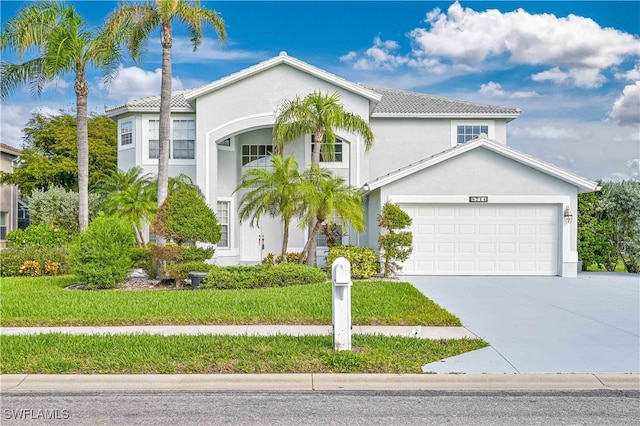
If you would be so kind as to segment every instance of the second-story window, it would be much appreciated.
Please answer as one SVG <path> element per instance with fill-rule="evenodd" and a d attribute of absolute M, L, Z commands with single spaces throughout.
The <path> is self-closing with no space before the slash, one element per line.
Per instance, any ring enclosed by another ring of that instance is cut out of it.
<path fill-rule="evenodd" d="M 195 159 L 195 120 L 173 120 L 172 125 L 172 137 L 171 142 L 170 158 L 177 159 Z M 148 154 L 150 159 L 159 159 L 159 120 L 149 120 L 149 150 Z"/>
<path fill-rule="evenodd" d="M 457 125 L 457 143 L 461 144 L 477 138 L 482 134 L 488 135 L 488 125 Z"/>
<path fill-rule="evenodd" d="M 133 142 L 133 122 L 131 121 L 121 122 L 120 129 L 120 140 L 121 146 L 131 145 Z"/>
<path fill-rule="evenodd" d="M 159 159 L 159 120 L 149 120 L 149 159 Z"/>
<path fill-rule="evenodd" d="M 260 145 L 257 144 L 253 145 L 242 145 L 242 166 L 249 168 L 266 168 L 271 166 L 271 157 L 273 149 L 272 145 Z"/>

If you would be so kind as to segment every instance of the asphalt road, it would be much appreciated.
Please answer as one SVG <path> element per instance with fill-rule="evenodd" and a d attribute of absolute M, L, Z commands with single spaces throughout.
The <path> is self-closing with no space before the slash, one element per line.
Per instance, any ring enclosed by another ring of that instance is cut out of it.
<path fill-rule="evenodd" d="M 11 393 L 2 396 L 0 423 L 4 426 L 16 424 L 105 425 L 365 425 L 494 425 L 498 424 L 517 425 L 635 425 L 640 424 L 640 391 L 597 390 L 576 392 L 544 391 L 531 392 L 515 391 L 488 392 L 396 391 L 287 391 L 201 392 L 193 391 L 173 392 Z"/>

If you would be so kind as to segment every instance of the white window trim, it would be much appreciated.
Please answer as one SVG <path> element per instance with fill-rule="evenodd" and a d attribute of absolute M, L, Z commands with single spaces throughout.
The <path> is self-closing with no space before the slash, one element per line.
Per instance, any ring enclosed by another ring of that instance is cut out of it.
<path fill-rule="evenodd" d="M 233 136 L 229 136 L 231 137 L 226 137 L 220 140 L 216 141 L 216 145 L 218 150 L 225 151 L 235 151 L 235 137 Z M 219 143 L 226 140 L 228 139 L 230 140 L 230 144 L 229 146 L 221 145 Z"/>
<path fill-rule="evenodd" d="M 225 202 L 229 203 L 228 234 L 228 247 L 220 247 L 216 246 L 215 253 L 216 256 L 234 256 L 238 255 L 237 249 L 234 245 L 235 240 L 234 237 L 235 228 L 234 224 L 235 220 L 233 215 L 235 211 L 234 201 L 234 197 L 218 197 L 216 200 L 216 215 L 217 213 L 217 202 Z"/>
<path fill-rule="evenodd" d="M 132 149 L 136 147 L 136 117 L 126 117 L 126 118 L 118 120 L 118 150 L 125 150 Z M 131 133 L 132 143 L 124 145 L 122 143 L 122 126 L 126 123 L 131 123 Z"/>
<path fill-rule="evenodd" d="M 170 133 L 172 137 L 170 139 L 170 152 L 169 165 L 195 165 L 198 154 L 198 133 L 197 124 L 195 116 L 172 116 L 171 118 Z M 195 123 L 194 158 L 192 159 L 173 159 L 173 120 L 193 120 Z M 150 158 L 149 155 L 149 121 L 159 121 L 159 116 L 155 116 L 145 116 L 142 121 L 142 133 L 144 136 L 142 145 L 143 145 L 142 159 L 144 165 L 158 165 L 158 159 Z"/>
<path fill-rule="evenodd" d="M 460 126 L 472 125 L 479 126 L 488 126 L 488 132 L 487 137 L 490 139 L 495 139 L 495 120 L 461 120 L 463 121 L 451 120 L 451 137 L 450 146 L 454 147 L 458 145 L 457 140 L 457 127 Z"/>
<path fill-rule="evenodd" d="M 323 168 L 332 169 L 349 169 L 350 155 L 350 151 L 351 143 L 340 136 L 336 135 L 337 139 L 340 139 L 342 143 L 342 162 L 320 162 L 320 166 Z M 310 134 L 309 135 L 305 135 L 304 140 L 305 147 L 304 151 L 305 159 L 305 166 L 310 168 L 311 164 L 311 154 L 312 156 L 311 147 L 311 142 L 312 138 Z"/>

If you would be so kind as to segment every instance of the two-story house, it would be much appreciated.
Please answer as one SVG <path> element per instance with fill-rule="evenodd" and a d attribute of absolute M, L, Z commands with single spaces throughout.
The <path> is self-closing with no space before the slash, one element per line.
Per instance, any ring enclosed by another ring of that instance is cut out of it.
<path fill-rule="evenodd" d="M 366 153 L 361 137 L 338 131 L 335 161 L 321 164 L 366 193 L 367 232 L 360 234 L 350 233 L 342 242 L 376 248 L 379 232 L 376 216 L 386 201 L 397 203 L 413 217 L 414 251 L 404 266 L 404 274 L 463 275 L 550 275 L 575 276 L 577 269 L 577 219 L 577 194 L 597 189 L 595 183 L 513 149 L 507 145 L 507 124 L 519 116 L 521 110 L 353 83 L 295 58 L 283 54 L 196 89 L 174 92 L 172 99 L 172 130 L 170 174 L 187 174 L 200 186 L 223 227 L 223 237 L 216 249 L 215 261 L 220 264 L 258 263 L 268 252 L 278 253 L 282 236 L 282 225 L 277 218 L 262 219 L 259 229 L 239 222 L 236 214 L 240 195 L 234 192 L 244 171 L 250 167 L 268 167 L 272 148 L 272 131 L 281 102 L 316 91 L 340 93 L 345 109 L 366 119 L 375 134 L 374 146 Z M 159 96 L 132 101 L 109 109 L 106 113 L 118 122 L 119 136 L 118 166 L 123 170 L 142 165 L 145 172 L 157 173 Z M 293 154 L 302 169 L 311 163 L 311 134 L 287 145 L 283 155 Z M 290 237 L 290 251 L 301 250 L 306 240 L 306 229 L 298 229 Z"/>

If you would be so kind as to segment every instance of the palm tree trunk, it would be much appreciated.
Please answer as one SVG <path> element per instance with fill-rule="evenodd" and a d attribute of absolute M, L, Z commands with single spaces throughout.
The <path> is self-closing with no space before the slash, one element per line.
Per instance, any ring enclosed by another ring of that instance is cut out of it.
<path fill-rule="evenodd" d="M 317 219 L 313 217 L 310 224 L 310 230 L 307 245 L 309 245 L 308 252 L 306 257 L 308 266 L 317 266 L 317 238 L 312 238 L 314 230 L 319 227 Z M 320 165 L 320 158 L 323 136 L 324 138 L 324 133 L 321 129 L 317 129 L 314 136 L 315 136 L 312 158 L 312 164 Z"/>
<path fill-rule="evenodd" d="M 316 219 L 315 220 L 315 224 L 312 229 L 308 240 L 304 248 L 300 260 L 300 264 L 306 255 L 307 261 L 307 265 L 316 266 L 316 257 L 315 249 L 317 240 L 317 236 L 321 227 L 322 222 Z M 308 260 L 313 257 L 312 263 Z"/>
<path fill-rule="evenodd" d="M 87 82 L 86 82 L 83 69 L 78 69 L 76 73 L 75 89 L 77 100 L 77 128 L 78 162 L 78 182 L 79 204 L 79 227 L 81 232 L 87 231 L 89 220 L 89 204 L 88 200 L 89 196 L 88 191 L 89 170 L 88 135 L 87 100 L 89 91 Z"/>
<path fill-rule="evenodd" d="M 289 234 L 289 230 L 290 220 L 286 219 L 283 220 L 284 230 L 283 235 L 282 252 L 281 252 L 283 259 L 284 262 L 286 262 L 287 256 L 287 250 Z"/>

